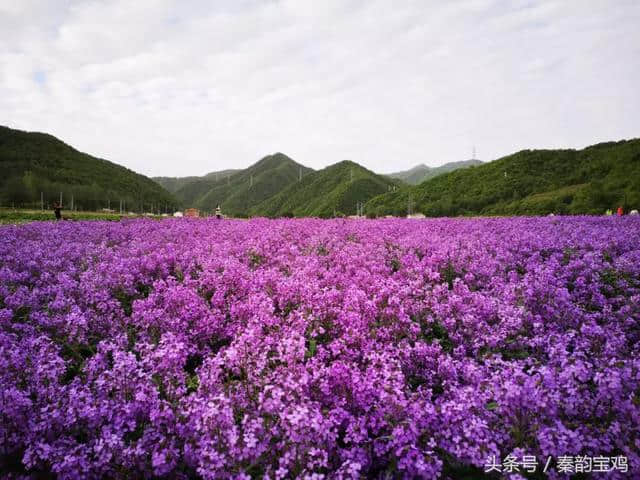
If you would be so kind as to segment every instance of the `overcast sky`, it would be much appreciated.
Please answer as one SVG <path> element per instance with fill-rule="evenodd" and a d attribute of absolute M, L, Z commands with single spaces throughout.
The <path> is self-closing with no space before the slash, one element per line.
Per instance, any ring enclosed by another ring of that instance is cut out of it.
<path fill-rule="evenodd" d="M 198 175 L 215 170 L 244 167 L 277 150 L 310 167 L 321 168 L 346 158 L 379 172 L 402 170 L 421 163 L 433 166 L 469 158 L 475 144 L 478 159 L 491 160 L 524 148 L 582 147 L 601 141 L 640 137 L 640 0 L 535 2 L 479 0 L 449 1 L 332 0 L 242 1 L 133 0 L 112 1 L 0 0 L 0 124 L 14 128 L 51 133 L 79 150 L 122 164 L 146 175 Z"/>

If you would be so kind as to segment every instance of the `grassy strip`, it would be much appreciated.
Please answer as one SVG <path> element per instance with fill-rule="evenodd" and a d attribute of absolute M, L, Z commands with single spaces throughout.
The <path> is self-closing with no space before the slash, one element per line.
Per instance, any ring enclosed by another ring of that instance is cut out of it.
<path fill-rule="evenodd" d="M 0 224 L 14 224 L 25 223 L 35 221 L 55 221 L 55 217 L 53 211 L 48 211 L 15 209 L 0 209 Z M 65 220 L 91 220 L 114 221 L 118 221 L 124 218 L 136 218 L 142 215 L 133 215 L 103 212 L 73 211 L 63 211 L 62 214 Z M 150 218 L 163 218 L 159 216 L 154 216 Z"/>

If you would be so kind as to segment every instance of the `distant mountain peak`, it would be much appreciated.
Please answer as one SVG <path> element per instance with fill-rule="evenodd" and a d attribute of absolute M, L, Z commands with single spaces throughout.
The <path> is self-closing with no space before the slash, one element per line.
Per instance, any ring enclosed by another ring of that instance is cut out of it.
<path fill-rule="evenodd" d="M 420 164 L 408 170 L 387 174 L 388 177 L 395 178 L 411 185 L 416 185 L 424 181 L 434 177 L 460 168 L 464 168 L 481 164 L 481 161 L 474 159 L 447 163 L 438 167 L 429 167 L 424 164 Z"/>

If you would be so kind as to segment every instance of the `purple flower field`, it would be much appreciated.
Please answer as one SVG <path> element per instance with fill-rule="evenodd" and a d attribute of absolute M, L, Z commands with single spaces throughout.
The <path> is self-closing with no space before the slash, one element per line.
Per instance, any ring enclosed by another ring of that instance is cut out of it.
<path fill-rule="evenodd" d="M 640 461 L 640 218 L 555 217 L 549 218 L 402 220 L 190 220 L 38 223 L 0 228 L 0 475 L 9 478 L 434 478 L 566 478 L 554 460 L 562 456 L 626 456 L 629 469 L 575 478 L 639 478 Z M 484 473 L 488 457 L 508 457 L 555 458 L 546 473 Z"/>

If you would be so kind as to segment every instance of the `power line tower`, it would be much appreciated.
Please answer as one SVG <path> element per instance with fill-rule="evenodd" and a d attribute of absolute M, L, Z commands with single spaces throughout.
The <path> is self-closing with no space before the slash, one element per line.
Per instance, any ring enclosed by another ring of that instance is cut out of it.
<path fill-rule="evenodd" d="M 472 160 L 475 159 L 476 159 L 476 149 L 475 145 L 473 145 L 472 150 Z"/>

